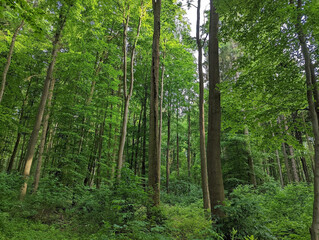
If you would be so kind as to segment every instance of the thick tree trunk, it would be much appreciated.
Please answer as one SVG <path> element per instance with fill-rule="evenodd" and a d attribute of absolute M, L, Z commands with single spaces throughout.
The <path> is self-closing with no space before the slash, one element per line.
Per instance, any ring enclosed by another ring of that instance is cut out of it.
<path fill-rule="evenodd" d="M 52 100 L 54 87 L 55 83 L 55 78 L 52 78 L 50 85 L 50 86 L 47 103 L 47 112 L 43 120 L 43 126 L 41 140 L 39 148 L 38 160 L 35 175 L 34 188 L 33 190 L 34 194 L 37 190 L 39 185 L 41 171 L 42 163 L 42 158 L 44 150 L 44 148 L 46 140 L 47 133 L 49 121 L 51 104 Z"/>
<path fill-rule="evenodd" d="M 160 22 L 161 4 L 161 0 L 153 0 L 154 26 L 153 40 L 152 51 L 151 90 L 150 101 L 150 126 L 149 149 L 149 177 L 148 175 L 150 189 L 152 192 L 153 205 L 158 206 L 160 202 L 160 159 L 158 145 L 159 147 L 158 141 L 159 137 L 158 122 L 159 118 L 158 113 L 158 109 L 159 69 L 159 65 L 160 55 L 159 51 L 160 33 Z"/>
<path fill-rule="evenodd" d="M 30 137 L 25 158 L 25 166 L 23 176 L 24 174 L 24 183 L 21 190 L 20 199 L 22 199 L 25 197 L 27 190 L 27 183 L 29 176 L 31 168 L 38 136 L 41 125 L 42 120 L 49 91 L 50 84 L 52 77 L 58 51 L 59 50 L 58 45 L 60 38 L 66 19 L 64 16 L 60 16 L 61 21 L 54 38 L 53 45 L 52 54 L 52 59 L 47 70 L 47 73 L 44 85 L 40 102 L 33 130 Z"/>
<path fill-rule="evenodd" d="M 220 83 L 219 66 L 218 27 L 219 18 L 214 5 L 215 1 L 214 0 L 210 0 L 210 15 L 209 38 L 209 112 L 208 127 L 207 158 L 208 178 L 211 206 L 211 210 L 213 218 L 217 217 L 218 218 L 226 216 L 220 208 L 215 208 L 223 203 L 225 199 L 221 163 L 220 155 L 221 153 L 220 143 L 221 127 L 221 116 L 220 93 L 217 85 Z"/>
<path fill-rule="evenodd" d="M 8 73 L 11 62 L 11 60 L 13 53 L 14 48 L 17 36 L 20 30 L 23 26 L 24 24 L 24 20 L 22 20 L 18 27 L 16 29 L 13 35 L 10 46 L 9 51 L 7 58 L 7 61 L 4 68 L 2 76 L 2 79 L 0 91 L 0 104 L 1 104 L 4 93 L 6 83 L 7 73 Z"/>
<path fill-rule="evenodd" d="M 202 43 L 200 37 L 200 20 L 201 4 L 201 0 L 198 0 L 197 14 L 196 36 L 198 51 L 198 63 L 199 85 L 199 120 L 200 142 L 200 146 L 201 168 L 201 181 L 203 196 L 203 206 L 206 210 L 210 208 L 210 203 L 208 186 L 207 167 L 206 155 L 205 136 L 205 121 L 204 98 L 204 81 L 202 63 Z"/>

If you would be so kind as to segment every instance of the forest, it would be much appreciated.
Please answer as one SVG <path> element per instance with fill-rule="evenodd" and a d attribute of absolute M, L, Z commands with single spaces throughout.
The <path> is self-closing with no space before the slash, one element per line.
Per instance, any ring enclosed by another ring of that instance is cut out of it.
<path fill-rule="evenodd" d="M 234 240 L 319 240 L 319 90 L 317 86 L 319 71 L 319 0 L 209 0 L 0 0 L 0 240 L 128 239 L 145 240 L 193 239 Z M 190 17 L 188 9 L 196 9 L 196 15 Z"/>

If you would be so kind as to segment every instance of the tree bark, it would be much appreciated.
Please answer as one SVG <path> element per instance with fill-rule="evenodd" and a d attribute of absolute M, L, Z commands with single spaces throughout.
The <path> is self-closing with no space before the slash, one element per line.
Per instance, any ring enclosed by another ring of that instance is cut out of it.
<path fill-rule="evenodd" d="M 220 96 L 220 92 L 217 85 L 220 83 L 218 43 L 218 26 L 219 18 L 214 5 L 215 1 L 214 0 L 210 0 L 210 15 L 209 38 L 209 112 L 208 127 L 207 158 L 208 178 L 212 217 L 221 218 L 225 216 L 224 212 L 216 206 L 222 205 L 225 199 L 224 190 L 220 155 L 221 153 L 220 143 L 221 127 L 221 115 Z"/>
<path fill-rule="evenodd" d="M 210 203 L 208 187 L 207 166 L 206 156 L 205 135 L 205 121 L 204 98 L 204 82 L 202 62 L 202 55 L 203 57 L 202 50 L 203 46 L 200 37 L 200 16 L 201 4 L 201 0 L 198 0 L 197 13 L 196 37 L 197 42 L 198 54 L 198 64 L 199 86 L 199 91 L 200 89 L 199 98 L 199 120 L 200 142 L 200 146 L 201 168 L 201 181 L 203 196 L 203 206 L 206 210 L 210 208 Z"/>
<path fill-rule="evenodd" d="M 3 97 L 6 83 L 7 73 L 8 73 L 11 62 L 11 60 L 13 53 L 14 48 L 17 36 L 20 30 L 23 26 L 24 24 L 24 20 L 22 20 L 18 27 L 16 29 L 13 35 L 10 46 L 9 51 L 7 58 L 7 61 L 3 71 L 2 78 L 1 86 L 0 91 L 0 104 L 1 104 Z"/>
<path fill-rule="evenodd" d="M 158 146 L 159 132 L 158 122 L 159 118 L 158 113 L 158 100 L 159 70 L 159 65 L 160 55 L 159 51 L 160 31 L 160 22 L 161 4 L 161 0 L 152 0 L 153 5 L 154 21 L 153 43 L 152 48 L 152 65 L 151 84 L 150 107 L 150 126 L 149 149 L 149 177 L 148 175 L 149 185 L 152 192 L 151 194 L 154 206 L 158 206 L 160 203 L 160 159 Z"/>
<path fill-rule="evenodd" d="M 66 17 L 60 15 L 60 21 L 61 21 L 59 25 L 53 41 L 53 47 L 51 57 L 52 55 L 52 59 L 47 70 L 47 73 L 44 85 L 40 102 L 33 130 L 30 137 L 28 144 L 27 151 L 25 158 L 25 166 L 23 176 L 24 174 L 24 182 L 21 191 L 20 195 L 20 199 L 23 199 L 25 197 L 27 190 L 27 183 L 29 176 L 31 168 L 38 136 L 41 125 L 42 120 L 49 91 L 49 88 L 53 73 L 58 51 L 59 50 L 58 45 L 62 31 L 66 21 Z"/>
<path fill-rule="evenodd" d="M 52 100 L 54 87 L 55 83 L 55 78 L 52 78 L 48 95 L 47 104 L 47 112 L 44 118 L 43 122 L 43 126 L 41 140 L 39 148 L 38 159 L 37 166 L 35 174 L 34 188 L 33 190 L 34 194 L 37 190 L 39 185 L 41 171 L 42 163 L 42 158 L 44 150 L 44 148 L 46 140 L 47 133 L 49 121 L 51 104 Z"/>

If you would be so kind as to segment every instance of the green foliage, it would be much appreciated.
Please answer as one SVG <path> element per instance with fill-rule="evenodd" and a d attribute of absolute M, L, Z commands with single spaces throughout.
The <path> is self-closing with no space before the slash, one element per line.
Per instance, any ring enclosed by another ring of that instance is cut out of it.
<path fill-rule="evenodd" d="M 223 208 L 227 216 L 221 227 L 223 233 L 231 233 L 233 228 L 237 231 L 235 235 L 237 239 L 245 239 L 245 237 L 252 235 L 258 239 L 309 239 L 309 228 L 311 221 L 312 203 L 313 199 L 312 194 L 312 187 L 302 183 L 297 185 L 288 185 L 283 189 L 276 183 L 271 181 L 254 189 L 250 186 L 239 186 L 230 194 L 229 199 Z"/>
<path fill-rule="evenodd" d="M 212 222 L 207 219 L 202 208 L 202 201 L 196 201 L 198 202 L 188 205 L 189 206 L 181 205 L 171 206 L 167 205 L 163 208 L 165 213 L 169 217 L 166 224 L 168 229 L 170 232 L 173 239 L 224 239 L 212 229 Z"/>

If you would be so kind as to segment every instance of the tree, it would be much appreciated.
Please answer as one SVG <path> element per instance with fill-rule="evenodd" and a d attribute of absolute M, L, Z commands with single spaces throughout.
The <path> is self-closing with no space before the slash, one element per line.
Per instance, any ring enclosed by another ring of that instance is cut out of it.
<path fill-rule="evenodd" d="M 209 37 L 209 106 L 208 125 L 207 158 L 208 182 L 210 198 L 211 211 L 213 217 L 223 217 L 224 215 L 223 211 L 216 206 L 222 205 L 225 199 L 220 155 L 221 153 L 220 145 L 221 125 L 220 91 L 217 86 L 220 82 L 219 66 L 218 33 L 218 26 L 219 18 L 215 6 L 215 0 L 210 0 L 210 14 Z"/>
<path fill-rule="evenodd" d="M 151 84 L 150 103 L 150 124 L 149 147 L 149 174 L 148 178 L 150 189 L 152 192 L 153 205 L 157 206 L 160 202 L 160 165 L 159 146 L 158 142 L 159 136 L 158 137 L 159 132 L 158 123 L 159 119 L 158 112 L 158 103 L 159 75 L 159 65 L 160 55 L 159 51 L 160 33 L 160 24 L 161 4 L 161 0 L 152 0 L 153 5 L 154 19 L 154 31 L 153 35 L 152 56 Z"/>
<path fill-rule="evenodd" d="M 203 195 L 203 199 L 204 209 L 210 209 L 210 203 L 208 187 L 207 166 L 206 154 L 205 137 L 205 120 L 204 97 L 204 82 L 202 62 L 202 55 L 203 43 L 200 37 L 200 16 L 201 4 L 201 0 L 198 0 L 197 11 L 197 16 L 196 35 L 196 39 L 198 51 L 198 65 L 199 87 L 199 121 L 200 141 L 200 145 L 201 167 L 201 179 Z"/>
<path fill-rule="evenodd" d="M 59 18 L 59 22 L 52 44 L 52 52 L 51 54 L 52 58 L 51 62 L 48 67 L 45 82 L 37 115 L 33 130 L 28 143 L 27 152 L 25 158 L 25 162 L 26 162 L 23 175 L 25 180 L 21 190 L 20 198 L 22 199 L 25 197 L 27 189 L 27 183 L 31 168 L 35 150 L 35 146 L 37 141 L 39 132 L 41 125 L 42 120 L 49 91 L 50 84 L 52 77 L 57 56 L 59 49 L 59 43 L 63 28 L 64 28 L 66 20 L 66 13 L 61 13 Z"/>

